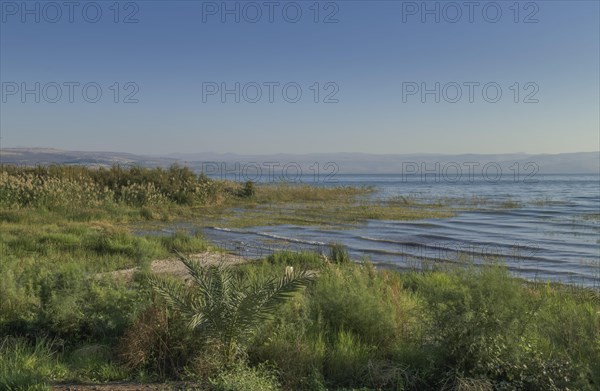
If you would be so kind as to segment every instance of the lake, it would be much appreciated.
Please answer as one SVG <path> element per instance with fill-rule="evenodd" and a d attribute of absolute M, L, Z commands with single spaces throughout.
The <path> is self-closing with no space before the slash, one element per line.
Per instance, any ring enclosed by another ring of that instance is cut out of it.
<path fill-rule="evenodd" d="M 315 182 L 313 177 L 303 177 L 301 182 L 322 186 L 372 186 L 376 188 L 373 198 L 405 197 L 409 199 L 435 201 L 443 198 L 446 203 L 459 203 L 464 210 L 452 218 L 409 221 L 387 221 L 371 220 L 363 224 L 337 230 L 306 226 L 278 226 L 229 229 L 215 227 L 204 229 L 205 236 L 215 243 L 245 256 L 261 256 L 280 249 L 325 251 L 326 243 L 335 242 L 345 244 L 354 259 L 367 258 L 376 263 L 399 268 L 423 267 L 441 262 L 471 262 L 477 264 L 502 260 L 513 273 L 528 279 L 557 281 L 600 288 L 600 179 L 598 175 L 539 175 L 525 178 L 513 176 L 501 178 L 476 176 L 457 179 L 449 176 L 393 175 L 337 175 L 331 180 Z"/>

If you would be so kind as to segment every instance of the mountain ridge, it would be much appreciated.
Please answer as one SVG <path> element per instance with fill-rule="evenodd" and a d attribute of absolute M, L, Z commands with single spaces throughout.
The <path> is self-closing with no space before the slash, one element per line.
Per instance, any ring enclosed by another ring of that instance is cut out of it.
<path fill-rule="evenodd" d="M 485 167 L 511 171 L 524 168 L 542 174 L 600 174 L 600 152 L 582 152 L 551 154 L 508 153 L 504 154 L 436 154 L 426 153 L 404 154 L 376 154 L 349 152 L 299 154 L 280 153 L 264 155 L 208 152 L 194 153 L 173 153 L 162 155 L 144 155 L 122 152 L 98 151 L 72 151 L 53 148 L 1 148 L 0 153 L 0 163 L 5 164 L 34 165 L 67 164 L 91 166 L 136 165 L 151 167 L 167 167 L 175 163 L 187 165 L 196 171 L 219 170 L 232 170 L 256 167 L 299 168 L 303 170 L 312 170 L 321 169 L 328 164 L 330 169 L 340 174 L 387 174 L 433 170 L 449 170 L 454 173 L 459 167 Z"/>

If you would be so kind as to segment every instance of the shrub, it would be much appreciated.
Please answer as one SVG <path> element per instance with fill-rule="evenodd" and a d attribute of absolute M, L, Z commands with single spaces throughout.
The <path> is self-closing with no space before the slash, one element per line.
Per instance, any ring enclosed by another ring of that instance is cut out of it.
<path fill-rule="evenodd" d="M 583 311 L 572 311 L 577 305 L 564 306 L 563 298 L 558 298 L 563 316 L 570 312 L 569 320 L 547 317 L 557 299 L 538 292 L 527 292 L 521 281 L 510 276 L 505 268 L 493 265 L 480 268 L 460 269 L 444 273 L 427 273 L 418 278 L 417 291 L 425 299 L 431 321 L 429 331 L 438 378 L 450 378 L 449 383 L 455 386 L 463 379 L 487 379 L 497 389 L 557 390 L 570 388 L 575 384 L 577 389 L 592 389 L 589 380 L 591 376 L 590 360 L 580 358 L 575 359 L 570 345 L 577 339 L 585 340 L 589 347 L 595 344 L 594 320 Z M 598 351 L 591 347 L 587 351 L 590 355 L 598 357 Z M 577 337 L 571 340 L 566 336 L 575 332 Z M 587 350 L 581 346 L 574 349 L 580 352 Z M 556 332 L 563 335 L 557 337 Z"/>
<path fill-rule="evenodd" d="M 254 182 L 250 181 L 246 181 L 243 186 L 240 190 L 238 194 L 240 197 L 245 198 L 250 198 L 254 196 L 255 194 L 255 189 Z"/>
<path fill-rule="evenodd" d="M 323 329 L 311 318 L 308 295 L 298 294 L 281 308 L 274 320 L 261 328 L 249 352 L 250 362 L 255 363 L 268 362 L 274 365 L 279 373 L 279 377 L 286 389 L 321 389 L 324 382 L 323 371 L 327 344 Z"/>
<path fill-rule="evenodd" d="M 309 291 L 313 315 L 320 318 L 323 323 L 336 335 L 342 331 L 352 332 L 356 336 L 366 343 L 376 345 L 384 349 L 391 346 L 400 334 L 397 311 L 388 287 L 369 263 L 344 267 L 332 267 L 325 270 Z"/>
<path fill-rule="evenodd" d="M 220 203 L 226 194 L 222 183 L 210 179 L 203 175 L 196 176 L 189 168 L 173 165 L 170 169 L 114 166 L 110 169 L 67 166 L 25 167 L 9 166 L 3 165 L 0 175 L 0 205 L 8 207 L 39 207 L 54 210 L 67 210 L 77 207 L 104 207 L 120 204 L 138 207 L 162 205 L 171 203 L 179 205 L 194 205 L 212 203 Z M 247 183 L 239 196 L 250 197 L 254 194 L 254 185 Z M 153 216 L 146 211 L 145 216 Z"/>
<path fill-rule="evenodd" d="M 273 391 L 280 390 L 280 386 L 275 375 L 264 366 L 259 366 L 255 368 L 250 368 L 243 365 L 239 365 L 222 372 L 215 378 L 210 380 L 214 391 Z"/>
<path fill-rule="evenodd" d="M 345 386 L 366 386 L 385 389 L 401 389 L 400 385 L 409 384 L 417 375 L 410 365 L 423 358 L 416 353 L 418 345 L 410 338 L 415 338 L 418 333 L 411 331 L 416 320 L 414 312 L 421 310 L 410 292 L 401 291 L 401 281 L 389 272 L 378 272 L 369 264 L 350 264 L 342 266 L 334 265 L 323 268 L 315 282 L 303 294 L 297 296 L 282 308 L 275 320 L 262 329 L 250 351 L 251 362 L 269 362 L 276 366 L 284 385 L 290 389 L 323 389 L 324 384 L 334 387 Z"/>
<path fill-rule="evenodd" d="M 158 243 L 143 237 L 135 236 L 127 231 L 108 226 L 98 226 L 84 238 L 84 246 L 100 255 L 107 254 L 121 254 L 139 262 L 149 260 L 159 255 L 162 250 Z"/>
<path fill-rule="evenodd" d="M 175 252 L 175 251 L 188 254 L 202 252 L 208 250 L 208 244 L 200 234 L 193 235 L 189 235 L 182 231 L 178 231 L 169 236 L 165 236 L 161 237 L 161 244 L 170 252 Z"/>
<path fill-rule="evenodd" d="M 349 263 L 351 260 L 347 250 L 342 244 L 333 243 L 329 245 L 329 260 L 333 263 L 340 264 Z"/>
<path fill-rule="evenodd" d="M 191 361 L 198 346 L 189 336 L 181 319 L 169 315 L 165 309 L 155 304 L 150 306 L 136 318 L 132 325 L 125 332 L 119 342 L 119 357 L 125 368 L 130 371 L 144 371 L 152 374 L 160 380 L 179 377 L 181 369 Z"/>
<path fill-rule="evenodd" d="M 217 340 L 222 348 L 225 362 L 231 363 L 237 355 L 245 350 L 245 344 L 264 320 L 272 316 L 280 305 L 311 281 L 311 277 L 304 271 L 292 271 L 279 278 L 268 278 L 256 281 L 248 280 L 242 275 L 234 273 L 231 268 L 221 265 L 205 265 L 180 257 L 192 277 L 192 286 L 184 285 L 171 280 L 162 279 L 151 276 L 149 282 L 156 292 L 163 298 L 170 307 L 177 311 L 187 320 L 189 329 L 202 331 L 205 338 Z"/>
<path fill-rule="evenodd" d="M 352 333 L 344 330 L 339 330 L 326 356 L 326 361 L 324 373 L 328 382 L 336 386 L 361 386 L 366 384 L 365 378 L 367 374 L 369 361 L 374 355 L 375 347 L 361 342 L 359 338 Z"/>

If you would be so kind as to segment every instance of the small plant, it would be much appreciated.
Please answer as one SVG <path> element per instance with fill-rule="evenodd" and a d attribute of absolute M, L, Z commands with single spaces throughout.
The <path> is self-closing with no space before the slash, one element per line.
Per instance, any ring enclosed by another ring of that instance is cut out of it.
<path fill-rule="evenodd" d="M 347 250 L 344 245 L 337 243 L 333 243 L 329 245 L 329 260 L 334 263 L 338 264 L 342 264 L 349 263 L 351 260 Z"/>
<path fill-rule="evenodd" d="M 33 346 L 23 339 L 7 337 L 2 341 L 0 341 L 0 389 L 5 390 L 49 390 L 48 382 L 54 378 L 59 377 L 64 373 L 64 369 L 57 364 L 52 347 L 52 342 L 44 339 L 38 339 Z"/>
<path fill-rule="evenodd" d="M 243 345 L 263 321 L 269 318 L 279 306 L 313 279 L 306 272 L 294 270 L 288 271 L 280 278 L 272 277 L 254 281 L 248 279 L 224 265 L 204 265 L 179 256 L 191 275 L 191 285 L 186 285 L 176 281 L 163 279 L 153 276 L 149 277 L 150 284 L 159 295 L 164 298 L 168 305 L 180 313 L 187 320 L 189 329 L 200 331 L 206 338 L 218 341 L 223 350 L 225 362 L 232 363 L 237 353 L 243 349 Z"/>
<path fill-rule="evenodd" d="M 250 198 L 254 196 L 255 194 L 255 189 L 254 182 L 250 181 L 245 181 L 244 185 L 240 191 L 239 192 L 239 196 L 243 198 Z"/>
<path fill-rule="evenodd" d="M 318 253 L 306 251 L 297 252 L 291 251 L 283 251 L 279 252 L 276 252 L 268 256 L 266 260 L 269 265 L 278 266 L 290 266 L 311 269 L 317 269 L 323 267 L 324 264 L 323 259 Z"/>
<path fill-rule="evenodd" d="M 208 244 L 199 233 L 191 235 L 183 231 L 176 231 L 175 233 L 169 236 L 161 237 L 162 245 L 171 252 L 176 251 L 184 253 L 195 253 L 205 251 L 208 249 Z"/>
<path fill-rule="evenodd" d="M 215 391 L 275 391 L 280 389 L 276 376 L 272 373 L 264 366 L 259 366 L 256 368 L 251 368 L 241 365 L 239 365 L 228 370 L 221 372 L 215 379 L 211 379 L 211 384 Z"/>

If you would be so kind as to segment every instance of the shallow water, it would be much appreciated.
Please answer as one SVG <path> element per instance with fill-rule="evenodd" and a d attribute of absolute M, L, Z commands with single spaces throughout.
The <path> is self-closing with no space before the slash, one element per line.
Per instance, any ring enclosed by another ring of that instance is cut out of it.
<path fill-rule="evenodd" d="M 420 200 L 457 199 L 463 204 L 473 197 L 489 201 L 473 205 L 473 210 L 462 212 L 453 218 L 410 221 L 369 221 L 361 225 L 342 230 L 330 230 L 319 227 L 297 226 L 256 227 L 240 229 L 206 228 L 204 233 L 208 239 L 224 247 L 246 256 L 261 256 L 280 249 L 307 249 L 324 251 L 327 243 L 338 242 L 347 246 L 353 258 L 367 257 L 374 262 L 401 268 L 417 267 L 438 262 L 492 262 L 500 259 L 516 274 L 529 279 L 558 281 L 600 288 L 600 179 L 598 175 L 539 175 L 532 179 L 511 177 L 498 180 L 491 178 L 465 178 L 453 182 L 450 178 L 392 175 L 338 175 L 333 183 L 311 183 L 323 186 L 374 186 L 377 190 L 373 197 L 382 198 L 401 196 Z M 508 202 L 511 208 L 498 206 Z"/>

